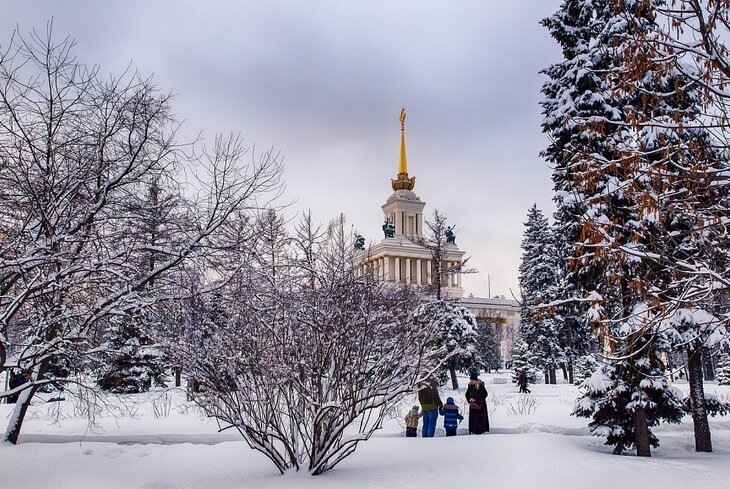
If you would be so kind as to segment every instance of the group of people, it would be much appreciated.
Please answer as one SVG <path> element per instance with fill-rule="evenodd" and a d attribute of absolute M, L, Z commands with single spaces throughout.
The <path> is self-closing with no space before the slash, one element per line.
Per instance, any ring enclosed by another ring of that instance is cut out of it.
<path fill-rule="evenodd" d="M 464 419 L 454 401 L 453 397 L 448 397 L 445 404 L 441 401 L 435 379 L 431 378 L 418 392 L 420 408 L 416 404 L 405 417 L 407 437 L 416 437 L 419 419 L 423 417 L 422 438 L 434 437 L 436 427 L 439 415 L 444 417 L 444 429 L 447 436 L 455 436 L 459 422 Z M 472 373 L 465 395 L 466 399 L 469 404 L 469 434 L 481 434 L 489 431 L 489 422 L 486 401 L 488 394 L 483 381 L 479 379 L 477 373 Z"/>

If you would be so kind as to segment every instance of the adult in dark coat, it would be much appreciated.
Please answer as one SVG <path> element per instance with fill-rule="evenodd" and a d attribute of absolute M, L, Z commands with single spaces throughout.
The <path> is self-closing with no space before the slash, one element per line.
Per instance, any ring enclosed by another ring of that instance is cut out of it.
<path fill-rule="evenodd" d="M 485 432 L 489 432 L 489 422 L 486 401 L 488 393 L 483 382 L 478 377 L 477 373 L 471 373 L 470 380 L 466 393 L 466 398 L 469 403 L 469 434 L 481 434 Z"/>
<path fill-rule="evenodd" d="M 9 389 L 11 390 L 16 388 L 30 381 L 30 373 L 27 371 L 23 371 L 16 375 L 11 375 L 9 382 Z M 8 404 L 17 403 L 20 393 L 19 392 L 5 398 Z"/>

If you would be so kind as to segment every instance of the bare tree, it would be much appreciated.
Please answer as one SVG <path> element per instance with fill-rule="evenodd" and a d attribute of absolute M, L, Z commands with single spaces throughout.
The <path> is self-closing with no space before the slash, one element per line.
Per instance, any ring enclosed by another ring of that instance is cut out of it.
<path fill-rule="evenodd" d="M 249 152 L 238 136 L 217 137 L 212 148 L 188 155 L 175 140 L 177 125 L 170 111 L 170 96 L 159 93 L 150 80 L 128 72 L 119 77 L 102 78 L 97 68 L 84 66 L 73 57 L 74 42 L 67 38 L 55 43 L 49 26 L 47 32 L 24 37 L 15 31 L 8 45 L 0 52 L 0 251 L 0 344 L 14 343 L 14 364 L 32 373 L 30 382 L 0 394 L 0 398 L 20 392 L 18 403 L 10 419 L 3 439 L 16 443 L 30 399 L 43 384 L 68 381 L 64 378 L 45 378 L 51 363 L 59 358 L 80 366 L 95 350 L 95 329 L 102 318 L 128 313 L 177 296 L 178 291 L 170 286 L 180 278 L 175 272 L 194 262 L 202 268 L 218 254 L 217 232 L 231 215 L 255 205 L 257 197 L 279 188 L 280 163 L 269 153 L 245 163 Z M 138 233 L 124 233 L 129 196 L 144 191 L 151 178 L 162 178 L 187 186 L 189 194 L 174 240 L 143 240 Z M 195 167 L 199 180 L 185 182 L 185 170 Z M 5 360 L 0 369 L 8 368 Z"/>
<path fill-rule="evenodd" d="M 449 264 L 448 258 L 449 250 L 449 239 L 447 235 L 454 228 L 447 225 L 447 218 L 436 209 L 431 220 L 425 220 L 427 232 L 424 236 L 414 236 L 410 239 L 428 250 L 432 258 L 432 269 L 433 285 L 426 287 L 426 291 L 432 291 L 436 298 L 431 307 L 441 306 L 440 314 L 444 319 L 440 338 L 460 338 L 459 342 L 464 348 L 461 355 L 453 355 L 448 365 L 449 373 L 453 390 L 459 387 L 456 371 L 472 365 L 474 358 L 473 352 L 477 341 L 475 325 L 469 320 L 465 322 L 456 318 L 466 317 L 462 310 L 450 301 L 445 299 L 443 290 L 448 282 L 449 278 L 456 274 L 476 273 L 475 269 L 467 267 L 468 258 L 462 261 Z"/>

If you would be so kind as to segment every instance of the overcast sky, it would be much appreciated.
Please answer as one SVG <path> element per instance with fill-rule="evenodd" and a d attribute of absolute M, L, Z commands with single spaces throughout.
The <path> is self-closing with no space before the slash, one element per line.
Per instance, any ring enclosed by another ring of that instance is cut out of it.
<path fill-rule="evenodd" d="M 538 71 L 561 58 L 559 49 L 538 21 L 556 10 L 559 0 L 402 1 L 240 1 L 23 1 L 5 2 L 0 20 L 0 44 L 5 45 L 16 23 L 23 32 L 40 28 L 53 16 L 55 35 L 76 38 L 78 59 L 87 64 L 98 64 L 104 72 L 120 73 L 130 62 L 143 74 L 154 74 L 157 86 L 175 94 L 174 111 L 186 122 L 184 134 L 189 137 L 201 130 L 209 141 L 219 130 L 240 132 L 259 148 L 275 147 L 285 156 L 286 199 L 297 201 L 286 212 L 290 217 L 308 208 L 322 224 L 341 212 L 370 243 L 382 240 L 382 205 L 391 193 L 390 178 L 396 177 L 400 131 L 398 118 L 401 106 L 408 108 L 407 137 L 409 173 L 417 177 L 415 191 L 426 204 L 426 215 L 439 208 L 456 227 L 457 243 L 480 273 L 464 277 L 465 292 L 486 297 L 488 273 L 491 277 L 491 295 L 517 293 L 517 270 L 526 211 L 535 202 L 548 213 L 552 213 L 550 169 L 537 155 L 548 143 L 540 128 L 540 87 L 545 78 Z"/>

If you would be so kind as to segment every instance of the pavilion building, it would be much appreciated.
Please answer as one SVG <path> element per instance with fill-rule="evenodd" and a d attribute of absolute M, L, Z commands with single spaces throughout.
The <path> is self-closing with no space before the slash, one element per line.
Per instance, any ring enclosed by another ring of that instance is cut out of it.
<path fill-rule="evenodd" d="M 390 283 L 398 283 L 416 286 L 430 286 L 437 279 L 434 275 L 435 265 L 431 250 L 424 246 L 424 224 L 423 211 L 426 204 L 414 192 L 416 176 L 409 176 L 406 153 L 405 132 L 406 112 L 402 108 L 400 117 L 401 127 L 400 153 L 397 177 L 391 180 L 392 193 L 381 207 L 384 215 L 383 240 L 359 252 L 357 256 L 361 273 L 371 273 L 379 280 Z M 463 263 L 465 252 L 459 249 L 455 242 L 455 237 L 452 233 L 443 249 L 441 269 L 452 271 L 442 275 L 442 293 L 449 297 L 458 298 L 460 303 L 469 309 L 479 321 L 488 321 L 492 323 L 500 344 L 502 358 L 508 362 L 513 340 L 519 324 L 519 305 L 517 301 L 500 298 L 481 298 L 470 295 L 465 297 L 459 265 Z"/>

